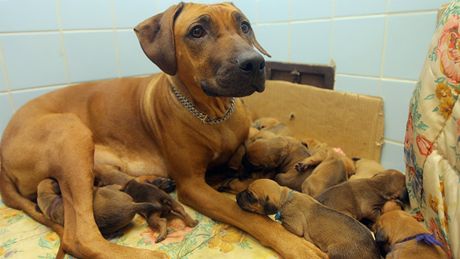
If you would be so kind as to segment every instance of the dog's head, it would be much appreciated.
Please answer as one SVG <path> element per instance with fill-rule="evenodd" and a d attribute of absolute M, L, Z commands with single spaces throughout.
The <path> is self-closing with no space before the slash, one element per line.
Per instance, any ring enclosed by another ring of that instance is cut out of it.
<path fill-rule="evenodd" d="M 378 173 L 370 178 L 376 185 L 384 188 L 385 194 L 390 199 L 396 199 L 406 204 L 408 203 L 408 195 L 405 182 L 405 175 L 400 172 L 396 170 L 391 169 Z"/>
<path fill-rule="evenodd" d="M 411 215 L 404 211 L 396 208 L 387 211 L 382 214 L 377 220 L 372 229 L 375 234 L 375 240 L 381 251 L 384 255 L 389 252 L 391 245 L 408 237 L 412 236 L 416 234 L 427 232 L 420 223 L 415 220 Z"/>
<path fill-rule="evenodd" d="M 142 48 L 147 56 L 167 74 L 176 75 L 187 86 L 201 89 L 205 93 L 210 96 L 246 96 L 251 94 L 255 91 L 262 92 L 264 88 L 265 78 L 265 60 L 254 48 L 255 46 L 261 53 L 270 56 L 257 41 L 248 19 L 237 7 L 230 3 L 206 5 L 189 3 L 180 3 L 171 7 L 164 12 L 150 18 L 137 25 L 134 30 L 137 34 Z"/>
<path fill-rule="evenodd" d="M 247 211 L 253 212 L 264 215 L 269 215 L 274 214 L 278 211 L 280 204 L 280 200 L 283 189 L 282 187 L 272 180 L 268 179 L 258 179 L 249 185 L 249 186 L 246 190 L 241 192 L 236 195 L 237 204 L 243 209 Z"/>
<path fill-rule="evenodd" d="M 289 142 L 285 136 L 279 136 L 267 131 L 260 131 L 252 137 L 246 142 L 246 153 L 243 162 L 246 162 L 250 164 L 256 169 L 273 169 L 278 167 L 284 158 L 288 155 L 289 147 Z"/>

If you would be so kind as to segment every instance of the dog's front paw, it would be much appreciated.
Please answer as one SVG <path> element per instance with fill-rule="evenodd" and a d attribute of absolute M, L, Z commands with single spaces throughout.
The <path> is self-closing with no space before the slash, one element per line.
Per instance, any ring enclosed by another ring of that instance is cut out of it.
<path fill-rule="evenodd" d="M 296 171 L 300 173 L 303 173 L 307 171 L 309 167 L 309 165 L 304 163 L 297 163 L 295 166 Z"/>
<path fill-rule="evenodd" d="M 145 181 L 148 183 L 156 186 L 162 190 L 168 193 L 170 193 L 174 191 L 176 187 L 176 185 L 175 181 L 169 178 L 162 177 L 158 177 L 151 181 Z"/>

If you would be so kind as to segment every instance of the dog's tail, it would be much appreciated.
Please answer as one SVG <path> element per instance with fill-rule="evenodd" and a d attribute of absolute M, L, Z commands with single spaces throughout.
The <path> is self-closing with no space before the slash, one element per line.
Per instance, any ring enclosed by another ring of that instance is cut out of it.
<path fill-rule="evenodd" d="M 0 191 L 2 199 L 5 205 L 14 209 L 21 210 L 27 214 L 35 220 L 49 227 L 54 231 L 62 238 L 63 232 L 63 227 L 60 225 L 48 219 L 40 212 L 36 210 L 36 204 L 30 200 L 22 196 L 18 191 L 16 187 L 9 177 L 6 174 L 5 170 L 1 164 L 0 160 Z"/>

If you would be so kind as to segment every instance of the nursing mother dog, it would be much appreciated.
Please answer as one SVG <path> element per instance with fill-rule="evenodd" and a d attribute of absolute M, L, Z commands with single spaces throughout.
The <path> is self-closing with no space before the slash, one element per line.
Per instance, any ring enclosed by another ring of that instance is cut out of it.
<path fill-rule="evenodd" d="M 226 162 L 247 137 L 250 124 L 249 115 L 240 100 L 234 98 L 264 91 L 264 59 L 255 49 L 268 56 L 267 52 L 258 44 L 247 17 L 231 3 L 208 5 L 180 3 L 140 23 L 135 29 L 144 53 L 164 72 L 147 78 L 127 78 L 81 84 L 58 90 L 37 98 L 18 110 L 5 130 L 1 144 L 1 194 L 6 205 L 24 211 L 36 220 L 50 227 L 60 235 L 64 251 L 76 257 L 89 258 L 128 258 L 167 257 L 162 252 L 118 246 L 105 240 L 98 229 L 93 216 L 93 184 L 96 179 L 105 184 L 123 184 L 138 176 L 167 176 L 176 180 L 179 201 L 214 219 L 233 225 L 247 232 L 259 240 L 261 244 L 273 248 L 285 258 L 321 258 L 325 255 L 312 244 L 291 234 L 279 224 L 266 217 L 242 211 L 234 201 L 208 186 L 204 179 L 205 171 Z M 46 178 L 53 178 L 58 181 L 64 201 L 64 228 L 52 222 L 36 211 L 34 202 L 38 183 Z"/>

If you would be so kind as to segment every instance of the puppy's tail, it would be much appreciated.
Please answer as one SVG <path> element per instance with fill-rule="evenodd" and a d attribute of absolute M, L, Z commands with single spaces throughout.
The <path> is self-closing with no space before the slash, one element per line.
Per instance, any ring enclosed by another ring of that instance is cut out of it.
<path fill-rule="evenodd" d="M 4 168 L 0 165 L 0 191 L 2 198 L 3 202 L 9 207 L 19 210 L 21 210 L 27 214 L 35 220 L 49 227 L 54 231 L 62 238 L 63 232 L 63 227 L 60 225 L 48 219 L 40 212 L 36 210 L 36 204 L 28 199 L 22 196 L 18 191 L 16 187 L 9 177 L 7 176 Z"/>

